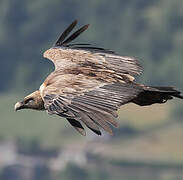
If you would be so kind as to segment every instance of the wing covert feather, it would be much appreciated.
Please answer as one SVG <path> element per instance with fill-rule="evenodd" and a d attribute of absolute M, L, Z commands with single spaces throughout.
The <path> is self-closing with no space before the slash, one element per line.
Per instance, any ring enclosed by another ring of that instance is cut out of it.
<path fill-rule="evenodd" d="M 96 49 L 95 51 L 91 50 L 91 51 L 83 49 L 76 49 L 64 47 L 54 47 L 56 48 L 47 49 L 49 50 L 45 51 L 43 56 L 53 62 L 55 66 L 55 70 L 65 70 L 70 69 L 68 70 L 75 69 L 75 68 L 80 69 L 85 67 L 89 67 L 91 70 L 95 67 L 95 71 L 99 66 L 101 70 L 107 70 L 112 72 L 112 71 L 119 76 L 124 77 L 125 75 L 127 79 L 134 80 L 134 76 L 139 75 L 142 71 L 141 67 L 136 59 L 132 57 L 121 56 L 114 53 L 108 53 L 104 51 L 103 53 Z"/>

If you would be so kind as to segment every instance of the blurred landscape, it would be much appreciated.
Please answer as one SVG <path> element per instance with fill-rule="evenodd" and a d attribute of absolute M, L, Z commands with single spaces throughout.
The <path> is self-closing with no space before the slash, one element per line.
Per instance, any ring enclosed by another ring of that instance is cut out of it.
<path fill-rule="evenodd" d="M 84 179 L 91 180 L 147 180 L 183 180 L 183 102 L 177 99 L 161 105 L 157 104 L 149 107 L 141 107 L 131 104 L 120 107 L 118 120 L 120 124 L 119 129 L 113 129 L 113 137 L 105 133 L 100 137 L 87 130 L 87 136 L 83 137 L 79 134 L 62 118 L 55 116 L 50 116 L 45 112 L 26 110 L 14 113 L 14 104 L 28 94 L 37 89 L 51 71 L 55 70 L 53 64 L 42 57 L 43 52 L 52 46 L 60 34 L 73 20 L 78 19 L 79 25 L 90 24 L 89 29 L 78 38 L 75 42 L 87 43 L 113 50 L 121 55 L 136 56 L 144 69 L 143 74 L 136 81 L 149 85 L 174 86 L 183 92 L 183 47 L 183 1 L 177 0 L 130 0 L 102 1 L 92 0 L 85 1 L 63 0 L 0 0 L 0 85 L 0 180 L 69 180 L 73 179 L 78 180 Z"/>

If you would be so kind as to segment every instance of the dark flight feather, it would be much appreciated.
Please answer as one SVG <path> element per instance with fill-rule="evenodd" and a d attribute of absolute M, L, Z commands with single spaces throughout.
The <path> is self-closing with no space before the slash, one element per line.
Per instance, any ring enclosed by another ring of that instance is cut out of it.
<path fill-rule="evenodd" d="M 113 114 L 115 113 L 113 111 L 107 112 L 105 109 L 105 111 L 101 109 L 93 107 L 94 106 L 88 106 L 82 103 L 77 103 L 73 101 L 72 102 L 72 106 L 74 105 L 78 107 L 83 111 L 88 114 L 89 113 L 95 112 L 98 113 L 102 114 L 103 118 L 109 123 L 115 127 L 118 127 L 118 123 L 116 122 L 115 118 L 117 118 L 117 113 Z"/>
<path fill-rule="evenodd" d="M 79 121 L 77 121 L 74 119 L 67 118 L 68 122 L 78 131 L 81 135 L 86 136 L 86 133 L 83 127 Z"/>
<path fill-rule="evenodd" d="M 62 43 L 64 40 L 74 28 L 76 26 L 77 22 L 77 20 L 74 21 L 74 22 L 69 25 L 67 29 L 63 32 L 57 41 L 56 40 L 55 46 L 60 46 L 64 43 Z"/>
<path fill-rule="evenodd" d="M 67 39 L 61 44 L 64 46 L 65 46 L 69 43 L 76 38 L 83 32 L 88 28 L 89 24 L 85 25 L 75 32 Z"/>

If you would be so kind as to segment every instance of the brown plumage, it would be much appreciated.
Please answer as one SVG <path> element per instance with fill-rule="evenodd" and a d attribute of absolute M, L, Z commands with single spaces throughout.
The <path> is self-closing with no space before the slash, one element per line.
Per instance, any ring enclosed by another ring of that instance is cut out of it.
<path fill-rule="evenodd" d="M 101 135 L 100 128 L 102 128 L 109 133 L 113 134 L 110 125 L 117 127 L 119 126 L 115 120 L 117 117 L 117 110 L 124 104 L 132 102 L 141 106 L 150 105 L 156 103 L 164 103 L 168 100 L 177 97 L 183 99 L 183 97 L 180 92 L 171 87 L 149 87 L 135 82 L 135 76 L 140 74 L 142 70 L 136 59 L 132 57 L 126 57 L 118 55 L 112 51 L 101 48 L 94 47 L 89 44 L 68 44 L 88 28 L 88 24 L 82 27 L 68 38 L 66 39 L 68 35 L 76 25 L 78 21 L 74 21 L 61 35 L 53 47 L 44 52 L 44 57 L 52 61 L 55 66 L 55 71 L 50 74 L 43 83 L 38 90 L 24 98 L 24 101 L 16 103 L 15 110 L 25 109 L 26 108 L 40 110 L 45 110 L 50 114 L 55 114 L 62 117 L 65 117 L 71 125 L 83 135 L 85 135 L 85 131 L 81 123 L 83 123 L 94 132 L 99 135 Z"/>

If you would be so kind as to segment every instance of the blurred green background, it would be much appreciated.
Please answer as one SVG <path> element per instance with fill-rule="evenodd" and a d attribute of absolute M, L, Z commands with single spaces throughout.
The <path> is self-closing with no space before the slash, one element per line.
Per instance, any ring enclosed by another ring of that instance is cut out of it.
<path fill-rule="evenodd" d="M 68 180 L 75 179 L 100 180 L 104 179 L 125 180 L 183 180 L 183 103 L 177 99 L 162 105 L 154 105 L 150 107 L 139 107 L 131 104 L 123 106 L 119 112 L 120 129 L 114 129 L 114 136 L 105 135 L 98 137 L 88 131 L 87 137 L 81 137 L 65 120 L 55 116 L 49 116 L 44 112 L 39 112 L 27 110 L 15 113 L 14 108 L 15 102 L 21 100 L 24 96 L 37 89 L 54 67 L 52 63 L 42 57 L 43 52 L 51 47 L 62 31 L 75 19 L 79 19 L 79 25 L 90 24 L 90 28 L 78 38 L 75 42 L 91 43 L 98 46 L 113 50 L 122 55 L 134 56 L 138 58 L 144 69 L 144 73 L 138 78 L 138 82 L 145 83 L 149 85 L 166 85 L 176 86 L 178 90 L 183 90 L 183 59 L 183 1 L 179 0 L 117 0 L 113 1 L 101 0 L 51 0 L 0 0 L 0 118 L 0 180 Z"/>

